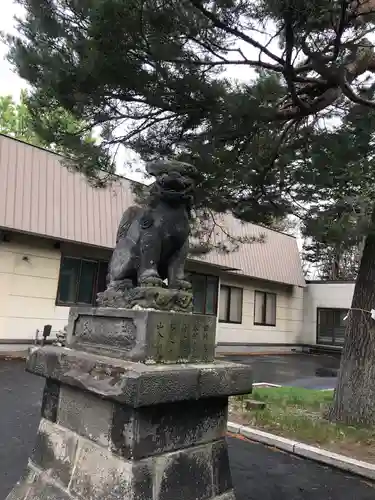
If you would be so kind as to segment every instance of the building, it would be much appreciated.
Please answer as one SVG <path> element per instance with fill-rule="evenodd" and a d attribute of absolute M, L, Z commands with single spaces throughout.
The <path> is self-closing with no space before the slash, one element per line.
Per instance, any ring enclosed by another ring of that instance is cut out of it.
<path fill-rule="evenodd" d="M 335 348 L 339 349 L 343 346 L 346 324 L 345 319 L 351 304 L 355 284 L 352 280 L 347 282 L 341 281 L 309 281 L 304 291 L 304 304 L 303 337 L 305 344 L 315 345 Z"/>
<path fill-rule="evenodd" d="M 106 267 L 114 245 L 118 222 L 124 210 L 134 202 L 130 181 L 121 177 L 112 185 L 104 189 L 91 187 L 81 174 L 69 171 L 61 162 L 62 158 L 55 154 L 6 136 L 0 137 L 0 343 L 25 344 L 33 341 L 37 330 L 42 330 L 45 324 L 51 324 L 53 331 L 63 328 L 67 322 L 69 307 L 78 304 L 95 304 L 96 293 L 105 287 Z M 194 293 L 194 311 L 207 314 L 218 314 L 217 343 L 219 352 L 240 352 L 290 349 L 303 343 L 303 303 L 305 283 L 296 241 L 293 237 L 251 224 L 244 224 L 230 216 L 223 216 L 219 222 L 234 236 L 264 236 L 264 242 L 241 244 L 238 250 L 225 254 L 213 251 L 201 258 L 189 259 L 187 269 L 191 274 Z M 223 233 L 218 229 L 213 237 L 222 239 Z"/>

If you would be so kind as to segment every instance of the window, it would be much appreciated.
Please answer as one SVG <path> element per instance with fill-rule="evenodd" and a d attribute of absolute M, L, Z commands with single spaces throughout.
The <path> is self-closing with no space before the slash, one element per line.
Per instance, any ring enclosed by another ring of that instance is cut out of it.
<path fill-rule="evenodd" d="M 108 262 L 68 257 L 62 257 L 59 280 L 59 284 L 56 304 L 63 305 L 71 305 L 78 304 L 95 305 L 97 293 L 105 290 L 106 286 L 106 279 Z"/>
<path fill-rule="evenodd" d="M 324 345 L 333 345 L 342 346 L 344 342 L 345 330 L 345 323 L 344 319 L 348 312 L 348 309 L 319 308 L 317 310 L 317 343 Z"/>
<path fill-rule="evenodd" d="M 272 326 L 276 326 L 276 294 L 260 291 L 255 291 L 254 312 L 254 325 Z"/>
<path fill-rule="evenodd" d="M 193 299 L 193 312 L 197 314 L 216 315 L 217 311 L 218 287 L 218 278 L 213 276 L 208 276 L 194 273 L 190 273 L 189 279 L 190 279 L 192 285 Z"/>
<path fill-rule="evenodd" d="M 220 322 L 233 323 L 242 323 L 242 312 L 243 290 L 240 288 L 221 285 L 220 290 L 220 296 L 219 319 Z"/>

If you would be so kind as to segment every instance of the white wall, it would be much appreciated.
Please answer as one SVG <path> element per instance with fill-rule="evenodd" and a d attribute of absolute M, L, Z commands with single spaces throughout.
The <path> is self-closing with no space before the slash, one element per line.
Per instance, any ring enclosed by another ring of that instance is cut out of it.
<path fill-rule="evenodd" d="M 221 278 L 221 284 L 226 285 L 238 286 L 243 288 L 243 315 L 241 324 L 225 323 L 218 323 L 217 339 L 216 343 L 247 344 L 297 344 L 301 342 L 303 314 L 303 288 L 299 287 L 295 287 L 263 282 L 257 280 L 226 276 Z M 276 327 L 254 325 L 254 304 L 255 290 L 272 292 L 277 294 L 276 303 Z"/>
<path fill-rule="evenodd" d="M 69 307 L 60 307 L 55 305 L 61 255 L 61 251 L 54 248 L 53 242 L 41 238 L 12 234 L 10 242 L 0 242 L 0 340 L 33 340 L 37 329 L 42 329 L 45 324 L 51 324 L 54 331 L 63 328 L 67 322 Z M 243 311 L 242 324 L 218 323 L 216 343 L 224 342 L 234 344 L 302 344 L 303 298 L 303 288 L 274 284 L 226 274 L 220 277 L 221 284 L 243 287 Z M 254 293 L 256 289 L 277 293 L 276 327 L 254 326 Z M 80 256 L 84 252 L 86 257 L 109 258 L 109 251 L 85 248 L 81 246 L 64 244 L 61 249 L 64 254 Z M 211 274 L 213 269 L 203 265 L 195 270 L 202 273 Z M 219 274 L 219 269 L 213 271 Z"/>
<path fill-rule="evenodd" d="M 44 324 L 52 324 L 52 330 L 58 330 L 66 324 L 68 316 L 68 308 L 55 306 L 55 302 L 60 263 L 60 250 L 55 249 L 52 242 L 29 236 L 11 234 L 11 242 L 0 242 L 0 340 L 30 340 L 34 338 L 36 329 L 43 329 Z"/>
<path fill-rule="evenodd" d="M 304 292 L 304 314 L 303 335 L 304 343 L 309 344 L 316 344 L 317 315 L 317 308 L 336 308 L 343 309 L 350 308 L 355 284 L 346 282 L 338 283 L 321 281 L 320 283 L 314 282 L 308 284 Z"/>

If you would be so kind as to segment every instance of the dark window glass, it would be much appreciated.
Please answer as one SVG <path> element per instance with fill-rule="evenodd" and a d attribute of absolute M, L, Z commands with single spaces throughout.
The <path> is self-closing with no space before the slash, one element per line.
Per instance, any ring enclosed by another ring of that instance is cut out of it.
<path fill-rule="evenodd" d="M 195 313 L 200 314 L 204 314 L 205 310 L 206 281 L 205 276 L 201 275 L 192 275 L 192 279 L 193 301 L 193 309 Z"/>
<path fill-rule="evenodd" d="M 215 315 L 217 310 L 217 302 L 218 286 L 218 282 L 217 278 L 213 277 L 207 277 L 206 296 L 205 313 L 209 315 Z"/>
<path fill-rule="evenodd" d="M 347 309 L 340 309 L 318 308 L 317 311 L 317 343 L 324 345 L 332 345 L 343 346 L 346 326 L 344 319 L 348 311 Z"/>
<path fill-rule="evenodd" d="M 98 264 L 97 262 L 82 260 L 81 263 L 81 272 L 78 293 L 77 302 L 84 304 L 92 304 L 93 300 L 94 290 L 96 279 Z"/>
<path fill-rule="evenodd" d="M 106 283 L 107 278 L 108 268 L 108 263 L 106 262 L 100 262 L 99 264 L 99 268 L 97 282 L 97 293 L 102 292 L 106 289 L 107 281 Z"/>
<path fill-rule="evenodd" d="M 267 292 L 259 291 L 255 291 L 254 298 L 254 325 L 272 326 L 276 326 L 276 294 Z"/>
<path fill-rule="evenodd" d="M 217 310 L 218 292 L 218 278 L 213 276 L 208 276 L 195 273 L 189 273 L 188 278 L 192 284 L 193 300 L 193 313 L 199 314 L 216 315 Z"/>
<path fill-rule="evenodd" d="M 79 259 L 69 258 L 63 258 L 62 261 L 60 271 L 59 288 L 58 301 L 65 303 L 75 303 L 76 299 L 79 280 L 80 272 L 81 261 Z"/>
<path fill-rule="evenodd" d="M 225 285 L 221 285 L 220 290 L 220 297 L 219 320 L 220 322 L 233 323 L 242 323 L 242 313 L 243 293 L 243 289 L 238 287 L 234 287 Z"/>
<path fill-rule="evenodd" d="M 230 287 L 230 293 L 229 316 L 229 322 L 237 323 L 241 323 L 242 319 L 242 299 L 243 293 L 241 288 Z"/>
<path fill-rule="evenodd" d="M 103 261 L 98 261 L 69 257 L 62 257 L 60 271 L 58 292 L 56 304 L 66 305 L 83 304 L 93 305 L 96 301 L 96 296 L 99 291 L 104 291 L 106 287 L 106 278 L 108 263 Z"/>
<path fill-rule="evenodd" d="M 226 322 L 227 319 L 229 315 L 229 291 L 230 293 L 229 287 L 222 285 L 221 284 L 220 291 L 220 296 L 219 317 L 219 321 Z"/>

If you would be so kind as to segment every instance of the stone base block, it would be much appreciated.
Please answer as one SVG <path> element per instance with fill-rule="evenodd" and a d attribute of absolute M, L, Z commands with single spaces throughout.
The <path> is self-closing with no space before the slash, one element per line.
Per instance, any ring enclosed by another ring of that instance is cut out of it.
<path fill-rule="evenodd" d="M 150 365 L 106 357 L 69 348 L 47 346 L 35 349 L 30 353 L 27 363 L 28 370 L 46 378 L 42 407 L 42 414 L 34 450 L 30 458 L 28 469 L 6 500 L 214 500 L 234 500 L 226 439 L 228 395 L 251 392 L 251 369 L 247 366 L 221 361 L 203 364 L 158 364 Z"/>
<path fill-rule="evenodd" d="M 119 487 L 110 488 L 111 483 L 116 475 L 111 472 L 108 481 L 98 484 L 92 476 L 85 476 L 85 482 L 81 485 L 73 484 L 67 488 L 57 481 L 46 472 L 37 468 L 30 462 L 27 470 L 22 478 L 6 498 L 6 500 L 80 500 L 84 499 L 97 500 L 149 500 L 163 499 L 200 500 L 201 498 L 207 500 L 235 500 L 234 490 L 230 489 L 220 495 L 200 497 L 196 494 L 200 491 L 200 487 L 196 485 L 186 484 L 188 482 L 179 483 L 177 489 L 174 481 L 170 482 L 166 479 L 162 479 L 160 484 L 155 484 L 155 495 L 150 497 L 145 496 L 150 490 L 151 483 L 145 483 L 145 488 L 139 489 L 139 483 L 136 481 L 123 481 Z M 160 480 L 160 476 L 155 477 L 155 482 Z M 104 479 L 102 474 L 99 479 Z M 96 473 L 96 470 L 90 472 Z"/>
<path fill-rule="evenodd" d="M 225 397 L 194 401 L 186 401 L 133 408 L 111 400 L 104 399 L 85 391 L 83 391 L 47 379 L 44 391 L 42 407 L 42 416 L 45 420 L 37 436 L 43 435 L 43 426 L 48 426 L 50 422 L 88 439 L 126 459 L 136 460 L 225 438 L 228 402 Z M 56 427 L 54 435 L 56 439 L 61 432 Z"/>
<path fill-rule="evenodd" d="M 97 308 L 70 308 L 67 341 L 66 345 L 81 350 L 131 361 L 149 363 L 180 363 L 209 362 L 214 361 L 216 317 L 212 316 L 148 310 L 133 310 L 104 307 Z"/>
<path fill-rule="evenodd" d="M 58 424 L 42 418 L 38 431 L 37 442 L 26 473 L 8 496 L 6 500 L 77 500 L 81 499 L 100 500 L 173 500 L 208 500 L 225 495 L 228 500 L 233 498 L 232 484 L 226 443 L 224 437 L 173 451 L 156 454 L 139 459 L 125 458 L 120 454 L 99 443 L 105 436 L 99 437 L 96 442 Z"/>
<path fill-rule="evenodd" d="M 203 364 L 159 364 L 149 365 L 114 359 L 63 347 L 48 346 L 33 349 L 28 358 L 26 366 L 28 371 L 60 383 L 88 391 L 105 399 L 109 399 L 135 408 L 173 402 L 230 396 L 250 393 L 252 386 L 252 371 L 250 366 L 218 360 L 212 363 Z"/>

